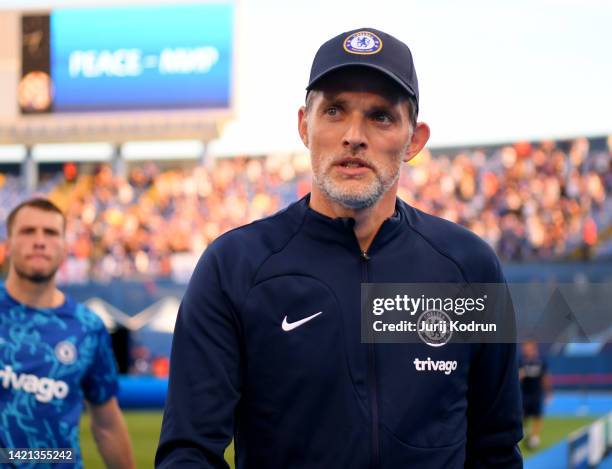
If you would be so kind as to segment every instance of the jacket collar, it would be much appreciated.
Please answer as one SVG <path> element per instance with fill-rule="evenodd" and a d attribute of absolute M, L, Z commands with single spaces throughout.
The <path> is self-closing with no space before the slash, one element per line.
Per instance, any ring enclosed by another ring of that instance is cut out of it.
<path fill-rule="evenodd" d="M 359 246 L 353 229 L 355 222 L 354 218 L 348 217 L 331 218 L 312 209 L 309 205 L 310 197 L 309 193 L 290 207 L 298 212 L 302 221 L 302 230 L 308 236 L 322 241 L 343 244 L 348 248 L 360 252 Z M 399 228 L 403 226 L 406 221 L 404 202 L 396 198 L 395 210 L 394 215 L 384 221 L 374 239 L 367 254 L 373 254 L 401 232 Z"/>

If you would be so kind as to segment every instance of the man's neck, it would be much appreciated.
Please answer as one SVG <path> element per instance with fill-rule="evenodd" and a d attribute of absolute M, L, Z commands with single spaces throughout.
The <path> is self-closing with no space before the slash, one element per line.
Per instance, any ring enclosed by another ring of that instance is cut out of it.
<path fill-rule="evenodd" d="M 42 283 L 36 283 L 20 277 L 15 272 L 9 272 L 5 285 L 8 294 L 18 302 L 34 308 L 55 308 L 60 306 L 64 302 L 65 298 L 64 294 L 56 288 L 54 280 Z"/>
<path fill-rule="evenodd" d="M 393 216 L 395 210 L 396 192 L 391 190 L 384 194 L 377 203 L 370 207 L 362 209 L 351 209 L 329 200 L 313 189 L 310 200 L 310 208 L 318 212 L 331 218 L 344 218 L 349 217 L 355 219 L 354 231 L 360 246 L 361 252 L 367 252 L 377 233 L 385 220 Z"/>

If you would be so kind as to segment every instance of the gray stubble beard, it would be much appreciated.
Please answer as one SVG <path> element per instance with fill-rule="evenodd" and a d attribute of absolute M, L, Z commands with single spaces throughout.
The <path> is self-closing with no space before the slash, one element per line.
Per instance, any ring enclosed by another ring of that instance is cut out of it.
<path fill-rule="evenodd" d="M 393 178 L 385 183 L 377 173 L 375 173 L 376 179 L 368 188 L 368 190 L 358 194 L 351 193 L 344 191 L 340 185 L 334 183 L 328 173 L 323 175 L 319 178 L 318 174 L 313 171 L 313 182 L 323 193 L 328 199 L 348 209 L 358 210 L 372 207 L 398 180 L 401 172 L 401 166 Z"/>

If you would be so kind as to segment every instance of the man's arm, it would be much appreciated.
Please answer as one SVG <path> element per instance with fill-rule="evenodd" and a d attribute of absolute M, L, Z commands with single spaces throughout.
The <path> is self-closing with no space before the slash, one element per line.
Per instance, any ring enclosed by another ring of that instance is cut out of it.
<path fill-rule="evenodd" d="M 476 469 L 494 468 L 513 469 L 522 468 L 522 457 L 517 443 L 522 439 L 522 413 L 515 344 L 483 344 L 470 373 L 470 381 L 468 393 L 468 442 L 465 468 Z"/>
<path fill-rule="evenodd" d="M 523 436 L 522 421 L 522 403 L 519 377 L 517 347 L 516 343 L 484 343 L 474 345 L 474 352 L 470 370 L 468 389 L 468 432 L 466 461 L 465 468 L 474 469 L 518 469 L 523 467 L 522 456 L 517 445 Z M 496 295 L 495 308 L 491 312 L 500 325 L 513 328 L 509 333 L 516 338 L 515 315 L 511 297 L 500 267 L 497 262 L 496 289 L 503 288 Z M 510 338 L 505 336 L 504 341 Z"/>
<path fill-rule="evenodd" d="M 224 288 L 213 244 L 208 248 L 196 267 L 180 306 L 174 331 L 170 367 L 169 383 L 159 444 L 154 465 L 158 468 L 227 468 L 223 453 L 234 435 L 235 416 L 242 391 L 242 367 L 239 325 L 230 294 Z"/>
<path fill-rule="evenodd" d="M 542 383 L 546 402 L 550 401 L 552 398 L 553 389 L 551 376 L 549 374 L 547 365 L 544 365 L 544 369 L 542 379 Z"/>
<path fill-rule="evenodd" d="M 112 468 L 131 469 L 135 467 L 131 445 L 126 425 L 116 399 L 114 397 L 104 403 L 96 405 L 88 403 L 88 407 L 91 415 L 91 430 L 98 449 L 107 467 Z"/>

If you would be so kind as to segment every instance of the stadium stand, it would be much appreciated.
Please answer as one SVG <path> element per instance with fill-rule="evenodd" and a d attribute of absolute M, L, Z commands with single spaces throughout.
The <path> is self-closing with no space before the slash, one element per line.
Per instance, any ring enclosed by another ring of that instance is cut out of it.
<path fill-rule="evenodd" d="M 213 239 L 229 229 L 274 212 L 307 192 L 310 185 L 308 159 L 304 154 L 284 157 L 244 157 L 216 160 L 209 166 L 196 165 L 166 168 L 154 163 L 146 163 L 132 166 L 126 178 L 114 175 L 109 164 L 99 164 L 90 171 L 67 161 L 62 171 L 47 178 L 36 191 L 47 194 L 67 211 L 68 219 L 69 258 L 62 277 L 64 283 L 132 277 L 167 277 L 188 275 L 197 257 Z M 561 142 L 519 143 L 495 147 L 424 151 L 400 177 L 400 196 L 418 208 L 466 226 L 490 243 L 504 262 L 607 259 L 612 257 L 612 198 L 607 196 L 612 188 L 612 153 L 604 138 L 593 139 L 579 138 Z M 4 175 L 0 180 L 0 218 L 4 219 L 10 208 L 29 195 L 16 176 Z M 4 260 L 0 246 L 0 263 Z"/>

